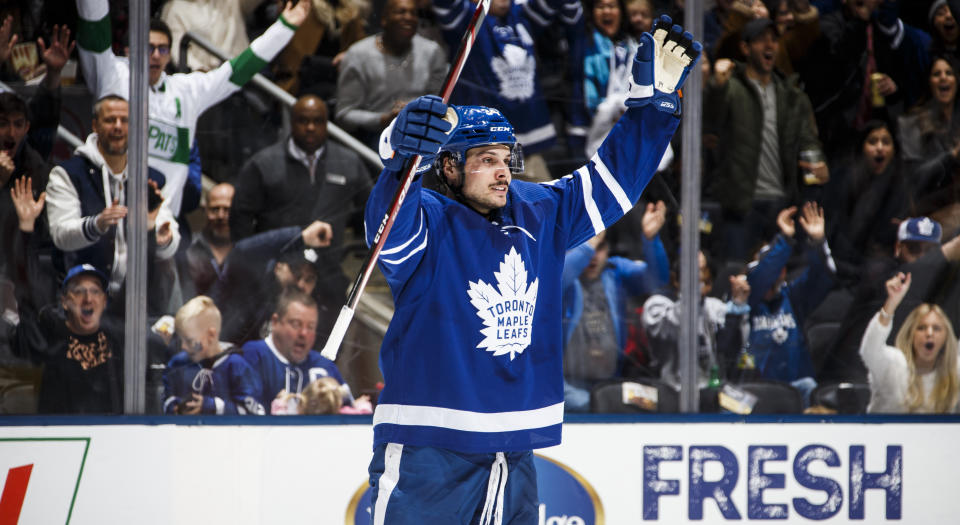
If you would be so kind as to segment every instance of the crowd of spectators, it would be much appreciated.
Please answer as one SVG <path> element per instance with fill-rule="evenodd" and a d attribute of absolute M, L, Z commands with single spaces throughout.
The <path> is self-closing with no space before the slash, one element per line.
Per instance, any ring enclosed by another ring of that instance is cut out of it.
<path fill-rule="evenodd" d="M 823 392 L 850 383 L 871 389 L 872 398 L 853 409 L 880 412 L 957 412 L 958 407 L 957 330 L 960 324 L 960 146 L 957 89 L 960 0 L 713 0 L 704 11 L 701 188 L 680 187 L 679 133 L 642 199 L 621 223 L 567 253 L 563 277 L 565 398 L 568 411 L 597 410 L 593 392 L 613 384 L 641 383 L 674 393 L 681 387 L 679 265 L 680 192 L 701 191 L 700 322 L 693 349 L 703 409 L 736 409 L 724 397 L 774 396 L 770 383 L 796 393 L 795 410 L 851 410 L 831 403 Z M 328 120 L 376 150 L 380 135 L 408 100 L 438 91 L 472 12 L 473 0 L 241 0 L 150 1 L 147 267 L 148 361 L 148 409 L 173 414 L 262 414 L 369 413 L 374 385 L 349 383 L 336 364 L 318 355 L 348 291 L 345 259 L 363 233 L 358 225 L 376 173 L 356 152 L 327 136 Z M 0 94 L 0 412 L 119 413 L 123 406 L 124 299 L 129 238 L 127 161 L 129 116 L 125 0 L 78 0 L 67 9 L 52 9 L 53 2 L 9 2 L 0 8 L 0 79 L 14 87 Z M 683 19 L 682 0 L 494 0 L 450 101 L 501 109 L 524 147 L 525 180 L 549 182 L 586 162 L 624 109 L 627 76 L 639 37 L 660 13 Z M 56 148 L 56 131 L 67 112 L 91 116 L 77 149 Z M 297 98 L 288 109 L 246 84 L 260 72 Z M 181 56 L 180 42 L 188 32 L 207 38 L 233 59 L 223 62 L 194 44 Z"/>

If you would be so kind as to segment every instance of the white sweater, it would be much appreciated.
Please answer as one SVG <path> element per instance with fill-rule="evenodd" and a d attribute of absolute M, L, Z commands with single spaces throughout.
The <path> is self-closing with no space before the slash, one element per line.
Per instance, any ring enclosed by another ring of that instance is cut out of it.
<path fill-rule="evenodd" d="M 871 401 L 868 407 L 868 413 L 904 413 L 909 412 L 906 401 L 909 384 L 909 371 L 906 358 L 900 349 L 885 344 L 893 325 L 884 326 L 879 322 L 879 311 L 870 322 L 861 341 L 860 354 L 869 372 L 869 382 L 871 390 Z M 916 412 L 932 413 L 935 409 L 930 394 L 935 384 L 936 372 L 921 375 L 923 402 Z M 958 373 L 960 373 L 960 360 L 958 360 Z M 956 405 L 951 412 L 958 412 Z"/>

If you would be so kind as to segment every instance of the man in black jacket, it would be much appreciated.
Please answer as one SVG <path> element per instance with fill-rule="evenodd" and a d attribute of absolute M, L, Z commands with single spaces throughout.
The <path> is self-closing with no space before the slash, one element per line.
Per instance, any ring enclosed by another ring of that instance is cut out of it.
<path fill-rule="evenodd" d="M 43 368 L 38 406 L 38 413 L 121 413 L 123 406 L 122 380 L 123 334 L 120 324 L 108 321 L 105 315 L 107 303 L 107 276 L 90 264 L 77 265 L 69 270 L 62 282 L 59 307 L 37 302 L 36 285 L 50 278 L 37 265 L 37 258 L 26 253 L 33 240 L 33 224 L 43 209 L 45 195 L 34 200 L 31 185 L 25 180 L 19 180 L 11 192 L 20 227 L 15 238 L 20 247 L 15 266 L 25 285 L 17 288 L 20 321 L 9 336 L 14 354 Z"/>

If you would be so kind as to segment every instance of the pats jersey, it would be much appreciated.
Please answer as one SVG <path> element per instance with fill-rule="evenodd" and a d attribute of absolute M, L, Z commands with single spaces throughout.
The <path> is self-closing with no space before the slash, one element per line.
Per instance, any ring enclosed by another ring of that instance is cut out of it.
<path fill-rule="evenodd" d="M 184 187 L 188 177 L 191 147 L 196 133 L 197 120 L 203 112 L 238 90 L 286 46 L 296 29 L 281 17 L 243 52 L 212 71 L 169 75 L 162 73 L 158 82 L 150 88 L 148 104 L 149 125 L 148 132 L 148 164 L 165 175 L 167 183 L 162 192 L 174 215 L 179 217 Z M 80 59 L 86 79 L 95 100 L 113 93 L 129 100 L 129 64 L 126 58 L 113 55 L 111 44 L 111 27 L 107 0 L 77 0 L 79 16 L 77 40 Z"/>
<path fill-rule="evenodd" d="M 303 362 L 296 364 L 291 363 L 276 349 L 271 336 L 263 340 L 249 341 L 242 346 L 242 356 L 259 375 L 262 385 L 261 404 L 269 410 L 272 402 L 279 392 L 284 390 L 289 393 L 301 393 L 308 384 L 321 377 L 333 377 L 342 385 L 346 384 L 335 364 L 315 350 L 310 350 L 307 357 Z"/>
<path fill-rule="evenodd" d="M 604 230 L 630 210 L 651 178 L 680 118 L 646 106 L 627 110 L 592 160 L 572 174 L 547 183 L 511 182 L 506 205 L 492 220 L 413 181 L 377 262 L 391 287 L 396 309 L 381 347 L 380 362 L 385 382 L 374 417 L 375 445 L 389 442 L 473 452 L 521 451 L 559 444 L 563 414 L 561 276 L 566 251 Z M 366 206 L 365 225 L 370 244 L 399 184 L 397 172 L 383 171 Z"/>

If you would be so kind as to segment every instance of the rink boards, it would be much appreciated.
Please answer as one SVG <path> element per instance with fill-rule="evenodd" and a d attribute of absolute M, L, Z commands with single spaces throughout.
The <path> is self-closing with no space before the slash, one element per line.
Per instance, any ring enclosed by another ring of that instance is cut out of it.
<path fill-rule="evenodd" d="M 801 416 L 784 419 L 707 416 L 606 417 L 578 418 L 565 424 L 563 445 L 537 451 L 541 525 L 570 525 L 648 523 L 712 523 L 776 521 L 782 523 L 953 523 L 960 511 L 960 453 L 960 419 L 953 417 L 835 417 L 828 419 Z M 369 416 L 325 418 L 290 417 L 258 418 L 255 425 L 239 425 L 251 419 L 217 417 L 0 418 L 0 478 L 4 484 L 0 498 L 0 517 L 19 516 L 17 523 L 139 523 L 267 523 L 368 524 L 366 477 L 372 435 Z"/>

